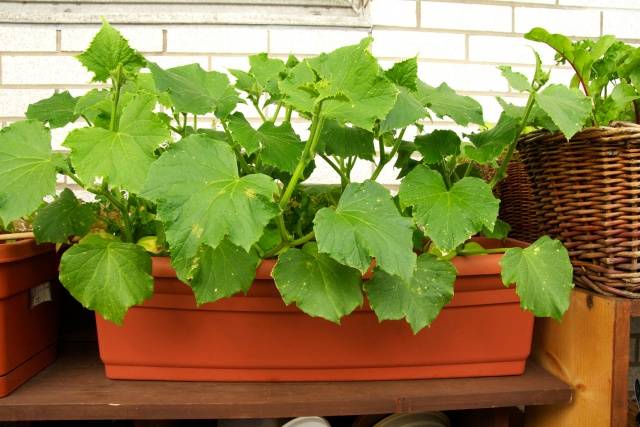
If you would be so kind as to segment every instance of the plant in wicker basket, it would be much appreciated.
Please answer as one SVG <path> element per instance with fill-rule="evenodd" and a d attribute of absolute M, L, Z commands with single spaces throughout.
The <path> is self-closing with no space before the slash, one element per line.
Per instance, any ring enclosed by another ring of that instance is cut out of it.
<path fill-rule="evenodd" d="M 547 123 L 531 120 L 527 123 L 536 130 L 522 137 L 519 143 L 519 151 L 527 169 L 535 201 L 535 208 L 544 232 L 563 241 L 569 251 L 575 270 L 575 283 L 602 293 L 636 298 L 640 296 L 640 193 L 639 189 L 640 151 L 640 126 L 636 124 L 640 119 L 640 50 L 616 40 L 613 36 L 604 36 L 597 40 L 585 40 L 574 42 L 561 34 L 551 34 L 538 27 L 526 34 L 527 39 L 545 43 L 556 51 L 557 62 L 571 65 L 576 74 L 568 86 L 582 91 L 589 113 L 574 122 L 570 133 L 557 122 Z"/>
<path fill-rule="evenodd" d="M 478 256 L 502 251 L 502 277 L 505 285 L 515 285 L 523 307 L 540 316 L 561 317 L 568 306 L 573 274 L 565 247 L 546 236 L 527 248 L 486 249 L 467 241 L 477 233 L 504 236 L 497 218 L 499 202 L 491 190 L 504 174 L 503 165 L 490 183 L 473 176 L 476 164 L 492 163 L 506 148 L 511 154 L 525 122 L 505 114 L 496 128 L 473 135 L 465 146 L 454 132 L 438 130 L 409 142 L 404 139 L 407 128 L 422 129 L 421 120 L 432 115 L 447 116 L 461 125 L 484 122 L 479 103 L 456 93 L 445 84 L 433 88 L 418 79 L 415 57 L 383 70 L 369 50 L 370 39 L 301 61 L 291 57 L 287 62 L 260 54 L 249 57 L 250 70 L 230 70 L 237 80 L 232 85 L 226 74 L 204 70 L 196 64 L 165 69 L 145 59 L 107 22 L 79 59 L 95 76 L 94 81 L 111 83 L 109 89 L 95 89 L 76 99 L 65 92 L 29 106 L 29 120 L 12 124 L 0 133 L 0 218 L 7 221 L 37 209 L 44 195 L 54 195 L 56 173 L 62 173 L 98 198 L 87 204 L 66 190 L 36 213 L 36 237 L 42 241 L 67 242 L 70 235 L 83 237 L 62 255 L 60 280 L 78 300 L 107 319 L 121 324 L 128 309 L 152 296 L 151 254 L 167 252 L 180 280 L 191 286 L 199 305 L 249 290 L 261 259 L 278 258 L 272 274 L 283 300 L 310 315 L 337 322 L 362 304 L 364 292 L 380 320 L 405 318 L 416 332 L 430 324 L 452 297 L 457 272 L 450 260 L 456 255 Z M 71 131 L 64 142 L 70 154 L 51 153 L 49 129 L 82 119 L 88 125 Z M 335 170 L 341 184 L 322 188 L 303 185 L 319 161 Z M 403 169 L 404 177 L 397 196 L 376 181 L 385 166 L 395 160 Z M 357 162 L 373 162 L 372 174 L 360 183 L 352 181 L 352 172 Z M 236 107 L 244 103 L 256 110 L 261 122 L 255 127 Z M 556 103 L 563 95 L 549 88 L 539 94 Z M 363 282 L 362 276 L 376 260 L 373 279 Z M 551 117 L 575 120 L 563 107 Z M 294 128 L 292 116 L 308 136 L 303 138 Z M 424 155 L 420 161 L 411 158 L 413 146 Z M 23 200 L 9 211 L 3 201 Z M 99 232 L 88 227 L 95 221 L 103 223 Z M 29 190 L 14 183 L 28 178 Z"/>

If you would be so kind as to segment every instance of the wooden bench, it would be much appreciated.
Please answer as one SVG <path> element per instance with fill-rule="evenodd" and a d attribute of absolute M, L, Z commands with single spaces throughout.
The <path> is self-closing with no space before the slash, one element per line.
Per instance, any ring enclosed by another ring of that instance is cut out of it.
<path fill-rule="evenodd" d="M 75 345 L 63 349 L 57 362 L 6 398 L 0 400 L 0 421 L 131 419 L 140 420 L 240 418 L 276 418 L 309 415 L 357 415 L 440 410 L 450 410 L 556 404 L 566 404 L 572 400 L 572 389 L 531 360 L 524 375 L 507 377 L 365 382 L 316 383 L 221 383 L 187 382 L 115 381 L 105 379 L 95 346 Z M 493 422 L 482 425 L 508 426 L 507 416 L 493 416 Z"/>

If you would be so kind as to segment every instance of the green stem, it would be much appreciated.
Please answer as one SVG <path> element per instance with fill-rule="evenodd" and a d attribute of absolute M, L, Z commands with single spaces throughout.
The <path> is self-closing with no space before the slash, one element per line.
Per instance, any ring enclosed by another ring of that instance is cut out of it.
<path fill-rule="evenodd" d="M 82 114 L 81 117 L 84 119 L 88 126 L 93 126 L 93 125 L 86 115 Z"/>
<path fill-rule="evenodd" d="M 276 109 L 271 119 L 269 120 L 274 124 L 277 119 L 279 114 L 282 107 L 282 102 L 281 102 L 277 104 Z"/>
<path fill-rule="evenodd" d="M 504 248 L 484 249 L 480 250 L 482 249 L 467 250 L 469 251 L 463 250 L 459 251 L 457 255 L 466 256 L 478 255 L 493 254 L 497 254 L 506 252 L 509 248 Z"/>
<path fill-rule="evenodd" d="M 352 170 L 355 165 L 357 158 L 354 156 L 350 156 L 347 163 L 347 167 L 349 174 L 349 176 Z"/>
<path fill-rule="evenodd" d="M 323 116 L 321 115 L 322 101 L 316 106 L 313 116 L 312 125 L 309 138 L 304 148 L 303 152 L 291 178 L 284 191 L 280 200 L 280 206 L 283 210 L 287 205 L 291 196 L 307 165 L 315 157 L 315 152 L 319 139 L 324 120 Z"/>
<path fill-rule="evenodd" d="M 224 121 L 221 121 L 222 126 L 225 133 L 226 134 L 235 153 L 241 169 L 245 174 L 249 174 L 253 173 L 251 166 L 247 162 L 242 153 L 239 144 L 234 143 L 234 140 L 229 129 Z"/>
<path fill-rule="evenodd" d="M 327 155 L 320 153 L 319 155 L 336 173 L 340 176 L 341 180 L 345 180 L 347 178 L 346 177 L 343 171 L 340 167 L 331 160 Z"/>
<path fill-rule="evenodd" d="M 445 181 L 445 183 L 448 189 L 449 189 L 452 187 L 451 176 L 450 178 L 450 173 L 448 173 L 445 161 L 443 161 L 441 162 L 443 174 L 442 175 Z"/>
<path fill-rule="evenodd" d="M 110 203 L 120 211 L 124 227 L 122 229 L 126 242 L 133 242 L 133 229 L 129 214 L 128 203 L 124 204 L 115 197 L 108 189 L 106 184 L 103 184 L 101 191 L 96 191 L 88 190 L 96 194 L 101 195 L 105 197 Z"/>
<path fill-rule="evenodd" d="M 278 254 L 284 250 L 292 247 L 296 247 L 304 244 L 311 240 L 315 237 L 315 233 L 312 231 L 298 239 L 292 241 L 286 242 L 281 242 L 280 244 L 268 251 L 263 254 L 263 258 L 269 258 L 274 256 Z"/>
<path fill-rule="evenodd" d="M 71 172 L 67 172 L 66 175 L 74 181 L 78 185 L 84 189 L 94 194 L 103 196 L 115 207 L 120 211 L 124 226 L 120 227 L 124 235 L 127 242 L 133 242 L 133 229 L 129 214 L 128 206 L 122 203 L 111 194 L 105 183 L 100 190 L 92 188 L 88 188 L 77 175 Z"/>
<path fill-rule="evenodd" d="M 522 121 L 504 158 L 491 181 L 490 182 L 490 186 L 492 189 L 505 177 L 507 168 L 515 151 L 519 139 L 526 126 L 535 101 L 535 92 L 530 92 L 522 119 Z"/>
<path fill-rule="evenodd" d="M 394 145 L 388 156 L 386 154 L 384 151 L 384 146 L 381 140 L 379 140 L 380 148 L 380 160 L 376 168 L 372 174 L 370 179 L 374 181 L 376 180 L 386 164 L 396 155 L 398 151 L 402 141 L 402 139 L 406 131 L 406 128 L 403 128 L 400 132 L 394 143 Z"/>
<path fill-rule="evenodd" d="M 287 107 L 285 111 L 285 115 L 284 122 L 285 122 L 289 123 L 291 120 L 292 111 L 292 107 Z"/>
<path fill-rule="evenodd" d="M 279 215 L 277 218 L 277 223 L 280 234 L 283 242 L 286 243 L 290 241 L 291 241 L 291 237 L 287 229 L 285 224 L 283 215 Z"/>
<path fill-rule="evenodd" d="M 290 242 L 289 243 L 289 247 L 294 247 L 299 246 L 315 238 L 315 233 L 316 232 L 312 231 L 307 234 L 301 237 Z"/>
<path fill-rule="evenodd" d="M 260 108 L 258 100 L 252 97 L 251 100 L 252 104 L 258 113 L 263 122 L 264 122 L 268 121 L 261 108 Z"/>
<path fill-rule="evenodd" d="M 122 66 L 120 63 L 117 68 L 114 76 L 112 77 L 114 93 L 113 94 L 113 99 L 111 113 L 109 130 L 113 131 L 117 131 L 118 126 L 117 115 L 117 110 L 119 102 L 122 82 Z"/>
<path fill-rule="evenodd" d="M 67 176 L 73 180 L 78 185 L 84 189 L 85 189 L 88 191 L 92 191 L 88 189 L 87 188 L 80 178 L 72 172 L 68 171 L 69 172 L 65 172 Z"/>
<path fill-rule="evenodd" d="M 193 119 L 193 128 L 195 132 L 197 130 L 198 122 L 198 117 L 195 113 Z"/>
<path fill-rule="evenodd" d="M 187 117 L 188 119 L 187 113 L 182 113 L 183 120 L 183 124 L 182 129 L 183 131 L 182 133 L 183 137 L 186 133 L 187 123 Z"/>
<path fill-rule="evenodd" d="M 469 176 L 473 169 L 473 162 L 471 161 L 470 160 L 465 171 L 464 176 L 465 177 Z"/>
<path fill-rule="evenodd" d="M 284 249 L 289 247 L 287 243 L 286 242 L 282 242 L 270 250 L 265 252 L 262 257 L 263 258 L 268 258 L 273 257 L 278 254 L 278 253 Z"/>

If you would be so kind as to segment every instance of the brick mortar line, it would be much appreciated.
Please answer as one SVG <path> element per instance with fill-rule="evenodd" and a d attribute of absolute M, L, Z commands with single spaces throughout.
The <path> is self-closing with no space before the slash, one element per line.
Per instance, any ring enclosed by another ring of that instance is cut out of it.
<path fill-rule="evenodd" d="M 103 85 L 93 85 L 87 84 L 83 85 L 63 84 L 34 84 L 30 85 L 20 84 L 0 84 L 0 90 L 69 90 L 84 89 L 88 90 L 95 89 L 104 89 L 110 87 Z M 500 90 L 492 91 L 457 90 L 456 91 L 457 93 L 469 96 L 497 96 L 524 97 L 527 95 Z"/>
<path fill-rule="evenodd" d="M 423 122 L 426 126 L 431 125 L 448 125 L 461 126 L 456 123 L 450 120 L 434 119 L 433 121 L 425 119 Z M 25 119 L 25 116 L 0 116 L 0 122 L 13 122 L 23 120 Z M 299 118 L 295 118 L 291 120 L 293 124 L 306 124 L 310 121 L 303 119 Z M 262 123 L 259 117 L 247 117 L 247 120 L 251 123 L 253 122 L 258 123 Z M 212 119 L 207 116 L 198 116 L 199 120 L 204 120 L 208 123 Z M 79 123 L 84 123 L 80 121 Z"/>
<path fill-rule="evenodd" d="M 10 56 L 31 57 L 37 56 L 56 57 L 73 57 L 83 52 L 84 51 L 62 51 L 64 50 L 56 51 L 0 51 L 0 55 Z M 158 55 L 164 53 L 161 51 L 139 51 L 144 55 Z"/>
<path fill-rule="evenodd" d="M 466 64 L 473 65 L 495 65 L 532 66 L 535 64 L 522 62 L 496 61 L 470 60 L 466 59 L 446 58 L 440 58 L 425 56 L 417 57 L 418 62 L 447 63 L 454 65 Z M 209 53 L 191 53 L 187 54 L 174 54 L 156 55 L 152 54 L 148 56 L 156 56 L 168 58 L 172 58 L 207 57 L 211 57 L 212 59 L 224 57 L 233 58 L 245 58 L 254 54 L 233 54 L 233 55 Z M 383 61 L 397 61 L 407 59 L 407 57 L 376 55 L 377 59 Z M 35 55 L 17 55 L 13 53 L 4 53 L 0 52 L 0 57 L 5 56 L 20 56 L 31 57 Z M 315 56 L 317 54 L 300 54 L 292 53 L 300 58 L 307 58 Z M 272 57 L 287 57 L 290 53 L 273 53 Z M 542 64 L 548 66 L 552 66 L 558 69 L 570 69 L 570 66 L 556 66 L 552 64 Z M 50 55 L 53 56 L 62 56 L 60 55 Z M 64 55 L 71 57 L 73 55 Z"/>
<path fill-rule="evenodd" d="M 602 11 L 600 11 L 599 16 L 599 26 L 600 36 L 604 35 L 604 12 Z"/>
<path fill-rule="evenodd" d="M 56 48 L 56 52 L 61 52 L 62 50 L 61 45 L 62 47 L 62 32 L 60 29 L 56 29 L 55 33 L 56 41 L 55 39 Z"/>
<path fill-rule="evenodd" d="M 434 3 L 460 4 L 465 5 L 471 4 L 475 5 L 498 6 L 521 8 L 543 8 L 556 10 L 601 11 L 615 11 L 619 10 L 624 11 L 640 11 L 640 7 L 636 8 L 620 7 L 608 7 L 604 6 L 598 7 L 590 6 L 562 5 L 558 3 L 554 4 L 529 3 L 513 2 L 508 2 L 493 0 L 433 0 Z"/>
<path fill-rule="evenodd" d="M 448 29 L 438 28 L 422 27 L 417 29 L 412 27 L 384 25 L 377 25 L 373 27 L 373 31 L 387 31 L 410 32 L 419 32 L 458 35 L 481 36 L 495 36 L 507 38 L 524 38 L 525 33 L 511 32 L 488 31 L 480 30 Z M 636 38 L 628 38 L 618 37 L 619 40 L 629 43 L 640 43 L 640 37 Z M 567 36 L 570 38 L 575 40 L 580 39 L 590 39 L 595 40 L 600 36 Z"/>

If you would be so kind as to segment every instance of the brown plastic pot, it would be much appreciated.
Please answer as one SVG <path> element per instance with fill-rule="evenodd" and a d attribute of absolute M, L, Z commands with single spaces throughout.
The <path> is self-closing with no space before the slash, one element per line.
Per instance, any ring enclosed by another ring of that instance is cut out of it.
<path fill-rule="evenodd" d="M 168 258 L 154 258 L 155 295 L 142 305 L 133 307 L 127 315 L 123 326 L 118 326 L 97 316 L 99 346 L 107 377 L 113 379 L 218 381 L 311 381 L 378 380 L 491 376 L 522 374 L 530 350 L 534 316 L 520 308 L 518 298 L 513 288 L 506 288 L 501 284 L 499 262 L 501 255 L 468 256 L 453 259 L 459 274 L 455 287 L 456 295 L 431 326 L 414 335 L 405 321 L 387 321 L 380 323 L 367 304 L 343 319 L 340 325 L 306 315 L 293 306 L 285 306 L 270 276 L 275 261 L 263 261 L 257 271 L 257 277 L 248 295 L 240 295 L 197 307 L 190 288 L 177 280 Z M 509 241 L 508 246 L 522 246 L 521 242 Z M 504 242 L 493 242 L 495 248 Z"/>
<path fill-rule="evenodd" d="M 6 396 L 38 372 L 54 361 L 56 354 L 57 328 L 58 323 L 57 306 L 54 283 L 57 273 L 57 260 L 53 245 L 37 245 L 34 240 L 29 239 L 11 243 L 0 243 L 0 397 Z M 48 295 L 54 299 L 49 301 Z"/>

